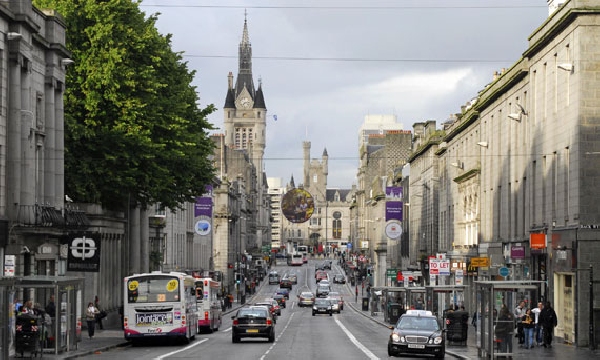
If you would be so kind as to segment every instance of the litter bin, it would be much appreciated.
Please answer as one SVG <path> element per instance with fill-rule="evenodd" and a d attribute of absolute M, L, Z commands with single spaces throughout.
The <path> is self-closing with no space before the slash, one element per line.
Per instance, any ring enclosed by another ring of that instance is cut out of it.
<path fill-rule="evenodd" d="M 465 311 L 451 311 L 446 313 L 446 325 L 447 333 L 446 331 L 447 341 L 451 342 L 460 343 L 466 345 L 467 340 L 468 326 L 468 320 L 469 314 Z"/>
<path fill-rule="evenodd" d="M 368 311 L 369 309 L 369 297 L 363 297 L 362 300 L 362 311 Z"/>

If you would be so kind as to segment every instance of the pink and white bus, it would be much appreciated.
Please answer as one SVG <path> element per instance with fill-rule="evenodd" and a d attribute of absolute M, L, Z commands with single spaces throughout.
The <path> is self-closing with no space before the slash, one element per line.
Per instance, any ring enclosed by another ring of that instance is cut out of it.
<path fill-rule="evenodd" d="M 221 289 L 221 283 L 210 278 L 196 278 L 196 294 L 197 316 L 197 332 L 201 334 L 201 330 L 211 333 L 218 330 L 222 323 L 222 306 L 220 297 L 218 296 Z"/>
<path fill-rule="evenodd" d="M 184 273 L 174 272 L 167 273 L 156 271 L 150 273 L 136 274 L 124 278 L 124 305 L 123 309 L 124 321 L 124 336 L 127 341 L 136 342 L 152 337 L 170 338 L 180 340 L 186 343 L 194 339 L 197 333 L 196 294 L 196 280 L 190 275 Z"/>

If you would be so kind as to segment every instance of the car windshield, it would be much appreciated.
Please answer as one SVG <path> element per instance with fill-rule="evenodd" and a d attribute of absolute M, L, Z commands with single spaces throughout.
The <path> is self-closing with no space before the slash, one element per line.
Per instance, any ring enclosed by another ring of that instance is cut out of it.
<path fill-rule="evenodd" d="M 267 317 L 267 313 L 263 310 L 259 309 L 243 309 L 238 311 L 238 313 L 237 317 Z"/>
<path fill-rule="evenodd" d="M 315 301 L 315 304 L 318 305 L 329 305 L 330 303 L 330 301 L 325 299 L 319 299 Z"/>
<path fill-rule="evenodd" d="M 439 325 L 435 318 L 428 317 L 408 316 L 403 316 L 396 325 L 397 329 L 402 330 L 424 330 L 435 331 L 439 330 Z"/>
<path fill-rule="evenodd" d="M 313 295 L 313 294 L 309 292 L 305 292 L 300 295 L 303 297 L 312 297 Z"/>

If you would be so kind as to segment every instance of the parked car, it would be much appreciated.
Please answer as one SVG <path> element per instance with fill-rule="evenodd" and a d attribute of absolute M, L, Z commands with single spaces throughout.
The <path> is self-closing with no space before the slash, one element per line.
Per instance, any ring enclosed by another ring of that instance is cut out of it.
<path fill-rule="evenodd" d="M 272 297 L 280 304 L 278 305 L 282 308 L 286 308 L 286 299 L 284 295 L 282 294 L 276 294 Z"/>
<path fill-rule="evenodd" d="M 436 318 L 431 311 L 421 310 L 409 310 L 401 316 L 395 326 L 391 326 L 392 333 L 390 334 L 388 342 L 388 356 L 395 356 L 401 354 L 406 354 L 433 355 L 437 358 L 444 358 L 445 354 L 445 344 L 443 331 Z"/>
<path fill-rule="evenodd" d="M 319 314 L 323 313 L 328 314 L 332 317 L 332 310 L 331 301 L 327 299 L 323 299 L 317 298 L 319 299 L 316 299 L 313 305 L 312 312 L 312 316 L 315 316 L 318 312 Z"/>
<path fill-rule="evenodd" d="M 308 291 L 309 292 L 303 292 L 299 295 L 298 296 L 298 306 L 302 307 L 303 306 L 311 306 L 313 305 L 315 300 L 315 296 L 312 292 Z"/>
<path fill-rule="evenodd" d="M 342 274 L 335 274 L 333 278 L 333 282 L 339 284 L 345 284 L 346 282 L 346 277 Z"/>
<path fill-rule="evenodd" d="M 262 337 L 267 338 L 269 342 L 274 342 L 275 338 L 275 321 L 268 308 L 264 306 L 250 306 L 241 308 L 237 311 L 236 315 L 232 316 L 232 343 L 238 343 L 244 337 Z"/>

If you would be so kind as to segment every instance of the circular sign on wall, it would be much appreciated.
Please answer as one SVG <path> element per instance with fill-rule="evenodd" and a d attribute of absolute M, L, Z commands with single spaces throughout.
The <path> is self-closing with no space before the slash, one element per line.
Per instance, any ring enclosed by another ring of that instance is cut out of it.
<path fill-rule="evenodd" d="M 195 232 L 199 235 L 207 235 L 210 233 L 211 229 L 211 225 L 209 221 L 205 220 L 200 220 L 195 223 Z"/>
<path fill-rule="evenodd" d="M 385 230 L 386 236 L 387 236 L 392 239 L 396 239 L 400 237 L 402 234 L 402 227 L 400 223 L 396 221 L 391 221 L 386 225 Z"/>

